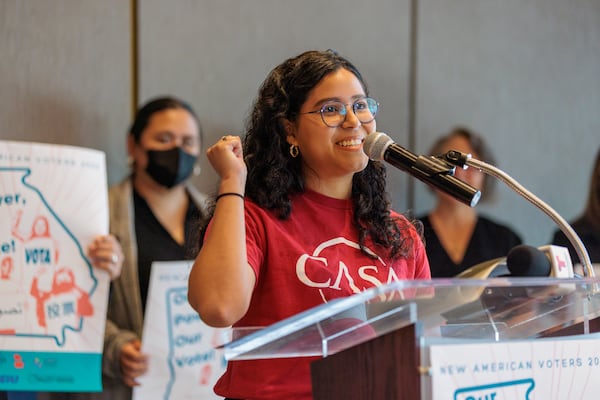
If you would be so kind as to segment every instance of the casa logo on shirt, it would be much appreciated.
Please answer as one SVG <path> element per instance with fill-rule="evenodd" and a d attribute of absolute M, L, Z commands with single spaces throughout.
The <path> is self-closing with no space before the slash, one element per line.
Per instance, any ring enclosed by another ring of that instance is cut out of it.
<path fill-rule="evenodd" d="M 322 243 L 310 254 L 304 254 L 299 257 L 296 263 L 296 274 L 300 282 L 309 287 L 318 289 L 324 301 L 346 296 L 350 293 L 359 293 L 370 287 L 383 285 L 399 279 L 394 270 L 386 267 L 385 262 L 379 257 L 372 260 L 361 252 L 359 244 L 344 238 L 338 237 Z M 377 255 L 370 250 L 366 249 L 372 254 Z"/>

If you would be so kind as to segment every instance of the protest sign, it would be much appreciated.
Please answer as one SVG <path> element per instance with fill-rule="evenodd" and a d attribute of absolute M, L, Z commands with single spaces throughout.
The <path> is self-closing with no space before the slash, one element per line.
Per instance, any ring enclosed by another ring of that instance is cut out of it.
<path fill-rule="evenodd" d="M 95 150 L 66 146 L 22 142 L 0 141 L 0 390 L 73 391 L 101 391 L 101 362 L 109 283 L 108 274 L 93 267 L 86 255 L 86 248 L 95 236 L 108 233 L 108 210 L 105 154 Z"/>

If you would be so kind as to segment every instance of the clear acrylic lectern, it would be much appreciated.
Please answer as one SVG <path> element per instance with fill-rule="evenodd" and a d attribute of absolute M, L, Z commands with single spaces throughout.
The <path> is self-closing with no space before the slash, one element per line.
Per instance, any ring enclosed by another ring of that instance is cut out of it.
<path fill-rule="evenodd" d="M 313 308 L 267 327 L 237 328 L 233 330 L 233 341 L 224 345 L 225 358 L 229 360 L 288 357 L 321 356 L 312 366 L 313 392 L 315 399 L 414 399 L 429 398 L 422 378 L 428 374 L 427 348 L 432 343 L 457 342 L 484 343 L 591 334 L 600 330 L 600 280 L 596 278 L 573 279 L 535 278 L 493 278 L 485 280 L 457 279 L 435 279 L 428 281 L 401 281 L 378 287 Z"/>

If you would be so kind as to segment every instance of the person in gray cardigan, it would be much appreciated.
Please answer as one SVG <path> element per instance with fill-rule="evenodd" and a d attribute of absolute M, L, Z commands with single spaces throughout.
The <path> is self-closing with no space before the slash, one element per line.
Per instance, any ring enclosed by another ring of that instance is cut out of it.
<path fill-rule="evenodd" d="M 187 180 L 192 175 L 201 147 L 202 138 L 199 122 L 193 109 L 184 101 L 171 97 L 162 97 L 151 100 L 139 109 L 129 132 L 127 141 L 131 167 L 131 176 L 109 189 L 110 232 L 119 239 L 123 250 L 124 262 L 120 277 L 112 282 L 106 325 L 103 356 L 103 391 L 99 393 L 62 393 L 53 399 L 94 399 L 129 400 L 132 396 L 132 388 L 138 385 L 137 379 L 147 371 L 149 357 L 141 351 L 143 320 L 152 261 L 174 261 L 194 258 L 193 250 L 198 248 L 200 222 L 206 214 L 207 197 L 192 187 Z M 39 400 L 46 398 L 38 396 Z"/>

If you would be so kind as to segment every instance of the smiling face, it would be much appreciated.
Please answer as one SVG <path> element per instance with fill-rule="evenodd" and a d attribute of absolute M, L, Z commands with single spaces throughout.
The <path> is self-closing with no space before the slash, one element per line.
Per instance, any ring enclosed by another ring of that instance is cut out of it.
<path fill-rule="evenodd" d="M 308 188 L 315 189 L 315 185 L 322 186 L 324 182 L 333 180 L 346 182 L 350 186 L 354 173 L 361 171 L 367 166 L 368 158 L 362 149 L 364 140 L 368 134 L 374 132 L 376 128 L 375 120 L 364 124 L 359 121 L 352 110 L 352 105 L 356 100 L 366 97 L 365 91 L 359 79 L 351 72 L 345 69 L 338 69 L 324 77 L 311 91 L 299 111 L 300 114 L 295 122 L 287 121 L 287 140 L 289 144 L 298 146 L 303 163 L 303 170 Z M 346 104 L 347 112 L 345 121 L 339 127 L 328 127 L 323 121 L 319 112 L 313 113 L 306 113 L 312 111 L 319 110 L 325 102 L 334 100 Z"/>

